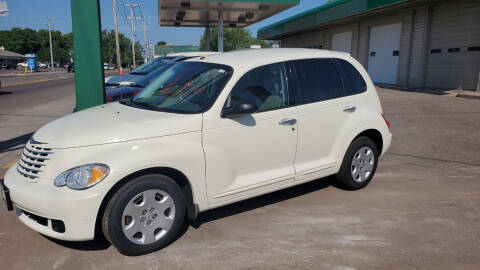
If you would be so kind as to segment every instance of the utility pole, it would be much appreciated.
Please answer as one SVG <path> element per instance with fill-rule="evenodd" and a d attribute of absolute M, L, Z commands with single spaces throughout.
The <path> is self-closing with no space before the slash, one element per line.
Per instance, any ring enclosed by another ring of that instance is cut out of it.
<path fill-rule="evenodd" d="M 155 55 L 155 43 L 153 42 L 149 45 L 151 46 L 150 50 L 151 49 L 150 53 L 152 60 L 154 59 Z"/>
<path fill-rule="evenodd" d="M 143 21 L 144 41 L 144 49 L 146 62 L 148 58 L 147 53 L 147 45 L 146 28 L 147 28 L 145 15 L 141 14 L 143 15 L 141 17 Z"/>
<path fill-rule="evenodd" d="M 116 52 L 117 60 L 117 67 L 119 70 L 121 75 L 123 73 L 122 70 L 121 59 L 119 42 L 118 33 L 117 13 L 116 1 L 117 0 L 112 0 L 113 10 L 114 27 L 115 31 Z"/>
<path fill-rule="evenodd" d="M 218 52 L 223 53 L 224 51 L 224 44 L 223 40 L 224 36 L 224 31 L 223 14 L 223 10 L 219 10 L 218 13 Z"/>
<path fill-rule="evenodd" d="M 50 51 L 50 57 L 51 68 L 52 72 L 54 70 L 53 57 L 52 41 L 51 32 L 51 20 L 50 16 L 47 16 L 48 26 L 49 35 Z"/>
<path fill-rule="evenodd" d="M 124 4 L 124 7 L 126 7 L 130 8 L 130 16 L 127 17 L 128 20 L 130 20 L 131 31 L 132 37 L 132 53 L 133 63 L 133 67 L 136 67 L 135 50 L 135 20 L 139 18 L 134 15 L 134 9 L 135 7 L 139 7 L 139 4 Z"/>

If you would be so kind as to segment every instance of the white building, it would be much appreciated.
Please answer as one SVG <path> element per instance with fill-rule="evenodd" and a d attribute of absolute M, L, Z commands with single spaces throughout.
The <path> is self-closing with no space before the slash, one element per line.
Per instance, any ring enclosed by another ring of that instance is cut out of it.
<path fill-rule="evenodd" d="M 335 0 L 328 3 L 260 29 L 257 34 L 259 38 L 267 40 L 281 40 L 281 47 L 296 47 L 321 48 L 348 52 L 365 66 L 376 83 L 406 88 L 430 88 L 480 90 L 480 0 Z"/>

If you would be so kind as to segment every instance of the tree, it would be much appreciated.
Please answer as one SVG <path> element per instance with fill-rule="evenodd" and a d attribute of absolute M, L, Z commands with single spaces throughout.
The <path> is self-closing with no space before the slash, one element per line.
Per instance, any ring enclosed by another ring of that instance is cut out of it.
<path fill-rule="evenodd" d="M 249 31 L 245 29 L 241 28 L 224 28 L 224 51 L 229 51 L 248 48 L 252 45 L 261 45 L 262 48 L 268 47 L 268 45 L 265 41 L 256 39 L 257 38 L 252 37 Z M 210 49 L 214 51 L 218 51 L 218 29 L 213 27 L 210 31 Z M 206 50 L 205 41 L 205 34 L 203 34 L 200 40 L 200 50 Z"/>
<path fill-rule="evenodd" d="M 117 65 L 116 53 L 115 40 L 115 36 L 114 31 L 104 30 L 102 32 L 102 50 L 104 62 Z M 131 40 L 121 33 L 119 33 L 119 41 L 122 64 L 123 68 L 124 67 L 132 65 L 132 61 Z M 138 41 L 135 44 L 135 56 L 137 65 L 143 63 L 144 59 L 142 53 L 143 48 Z"/>
<path fill-rule="evenodd" d="M 167 42 L 163 41 L 158 41 L 160 42 L 157 42 L 156 46 L 162 46 L 167 45 Z"/>
<path fill-rule="evenodd" d="M 35 30 L 27 28 L 24 29 L 16 27 L 9 30 L 0 31 L 0 46 L 4 46 L 6 50 L 22 54 L 37 54 L 38 60 L 44 62 L 50 63 L 50 47 L 48 30 Z M 60 31 L 52 31 L 52 48 L 54 61 L 60 64 L 70 62 L 70 59 L 73 58 L 73 33 L 62 34 Z M 104 30 L 102 33 L 102 50 L 104 62 L 116 64 L 115 36 L 113 31 Z M 132 64 L 131 41 L 121 33 L 119 33 L 120 48 L 122 61 L 122 66 L 128 66 Z M 135 52 L 137 64 L 141 64 L 144 60 L 142 54 L 143 47 L 136 41 L 135 48 Z"/>

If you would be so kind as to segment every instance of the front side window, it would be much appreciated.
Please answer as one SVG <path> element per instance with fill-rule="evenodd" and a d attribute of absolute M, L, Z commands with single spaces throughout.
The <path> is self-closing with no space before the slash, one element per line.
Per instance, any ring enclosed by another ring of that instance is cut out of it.
<path fill-rule="evenodd" d="M 257 106 L 259 112 L 277 109 L 288 106 L 288 95 L 284 63 L 277 63 L 256 68 L 246 73 L 237 83 L 232 90 L 225 106 L 228 107 L 235 106 L 236 103 L 243 101 L 251 102 Z"/>
<path fill-rule="evenodd" d="M 229 66 L 210 63 L 192 62 L 179 62 L 163 72 L 159 77 L 154 80 L 131 101 L 130 105 L 133 106 L 143 107 L 151 110 L 178 113 L 202 113 L 209 109 L 231 76 L 233 69 Z"/>
<path fill-rule="evenodd" d="M 291 61 L 295 69 L 296 76 L 302 97 L 302 103 L 309 103 L 327 100 L 337 98 L 342 90 L 343 87 L 339 72 L 338 71 L 331 59 L 325 58 L 321 58 L 317 59 L 306 59 Z"/>

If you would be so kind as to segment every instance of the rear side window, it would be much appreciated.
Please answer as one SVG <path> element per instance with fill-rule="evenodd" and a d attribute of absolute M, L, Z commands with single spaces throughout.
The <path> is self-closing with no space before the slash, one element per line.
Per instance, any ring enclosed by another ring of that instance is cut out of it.
<path fill-rule="evenodd" d="M 342 90 L 342 83 L 338 69 L 335 66 L 331 59 L 325 58 L 321 58 L 319 59 L 305 59 L 292 61 L 293 66 L 294 66 L 299 88 L 302 96 L 302 103 L 309 103 L 327 100 L 337 98 Z"/>
<path fill-rule="evenodd" d="M 346 96 L 358 94 L 366 91 L 367 87 L 365 82 L 363 78 L 356 68 L 350 63 L 342 59 L 336 59 L 336 60 L 342 71 L 343 78 L 344 92 L 343 94 Z"/>

